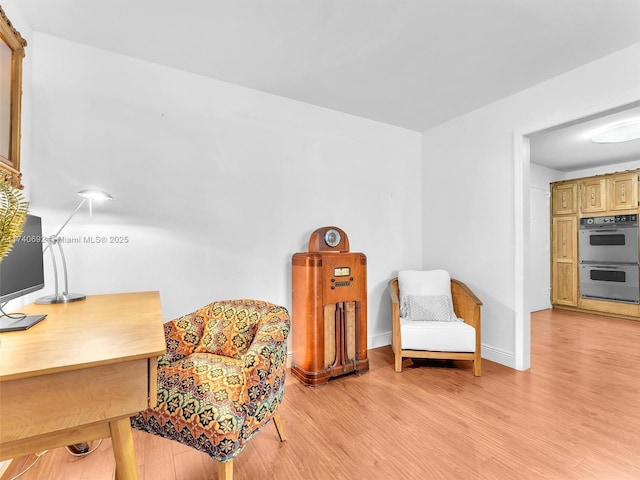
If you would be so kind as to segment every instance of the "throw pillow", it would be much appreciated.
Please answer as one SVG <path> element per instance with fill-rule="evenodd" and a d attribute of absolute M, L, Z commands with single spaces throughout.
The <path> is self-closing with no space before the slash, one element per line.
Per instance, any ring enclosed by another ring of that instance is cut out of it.
<path fill-rule="evenodd" d="M 248 300 L 234 300 L 228 301 L 214 302 L 202 310 L 202 314 L 207 318 L 200 343 L 194 351 L 198 353 L 210 353 L 238 359 L 244 355 L 250 346 L 262 317 L 261 312 L 255 309 L 256 302 Z"/>
<path fill-rule="evenodd" d="M 422 295 L 424 296 L 409 295 L 407 298 L 407 318 L 412 321 L 458 321 L 453 309 L 451 298 L 446 295 Z"/>
<path fill-rule="evenodd" d="M 427 295 L 445 295 L 451 298 L 451 292 L 450 277 L 448 272 L 444 270 L 430 270 L 426 271 L 408 270 L 398 271 L 398 283 L 400 295 L 400 315 L 407 318 L 407 297 L 410 295 L 422 296 Z"/>

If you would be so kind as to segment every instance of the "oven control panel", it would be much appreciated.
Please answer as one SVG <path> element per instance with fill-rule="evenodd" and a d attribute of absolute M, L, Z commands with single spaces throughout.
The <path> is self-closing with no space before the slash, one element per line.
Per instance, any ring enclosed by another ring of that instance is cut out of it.
<path fill-rule="evenodd" d="M 592 217 L 580 218 L 580 228 L 598 228 L 610 226 L 614 226 L 618 227 L 623 226 L 638 226 L 638 214 L 629 214 L 625 215 L 617 215 Z"/>

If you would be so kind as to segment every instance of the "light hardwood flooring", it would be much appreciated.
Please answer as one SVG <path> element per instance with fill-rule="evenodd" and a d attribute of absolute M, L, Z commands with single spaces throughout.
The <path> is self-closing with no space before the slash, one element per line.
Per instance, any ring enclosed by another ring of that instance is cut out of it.
<path fill-rule="evenodd" d="M 415 367 L 406 359 L 402 373 L 394 373 L 391 347 L 369 350 L 370 372 L 361 376 L 350 375 L 333 380 L 325 387 L 309 389 L 289 375 L 281 413 L 288 440 L 281 444 L 273 424 L 259 432 L 234 462 L 235 480 L 417 479 L 564 479 L 611 480 L 640 478 L 640 322 L 547 309 L 532 315 L 532 367 L 523 373 L 483 359 L 482 377 L 473 377 L 470 362 L 451 363 L 422 361 Z M 216 465 L 208 456 L 170 441 L 133 431 L 141 480 L 215 480 Z M 49 451 L 21 480 L 110 480 L 113 476 L 113 453 L 108 439 L 87 458 L 75 459 L 63 449 Z"/>

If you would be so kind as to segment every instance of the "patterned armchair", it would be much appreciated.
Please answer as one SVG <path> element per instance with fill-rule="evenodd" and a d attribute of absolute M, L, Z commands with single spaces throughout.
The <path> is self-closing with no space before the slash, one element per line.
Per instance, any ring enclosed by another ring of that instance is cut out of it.
<path fill-rule="evenodd" d="M 284 392 L 287 347 L 286 340 L 291 326 L 287 309 L 270 303 L 253 300 L 215 301 L 197 311 L 164 324 L 167 353 L 158 359 L 157 404 L 131 418 L 131 424 L 134 428 L 174 440 L 206 453 L 219 463 L 219 479 L 232 480 L 233 472 L 233 460 L 257 432 L 273 418 L 282 442 L 285 438 L 277 407 L 281 403 Z"/>

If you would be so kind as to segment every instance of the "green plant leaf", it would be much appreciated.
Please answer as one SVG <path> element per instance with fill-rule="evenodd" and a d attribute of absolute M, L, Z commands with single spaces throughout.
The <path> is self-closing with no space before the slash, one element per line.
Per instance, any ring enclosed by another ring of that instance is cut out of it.
<path fill-rule="evenodd" d="M 0 262 L 12 249 L 15 242 L 23 230 L 27 215 L 29 203 L 24 199 L 20 191 L 12 187 L 8 182 L 4 172 L 0 172 Z"/>

